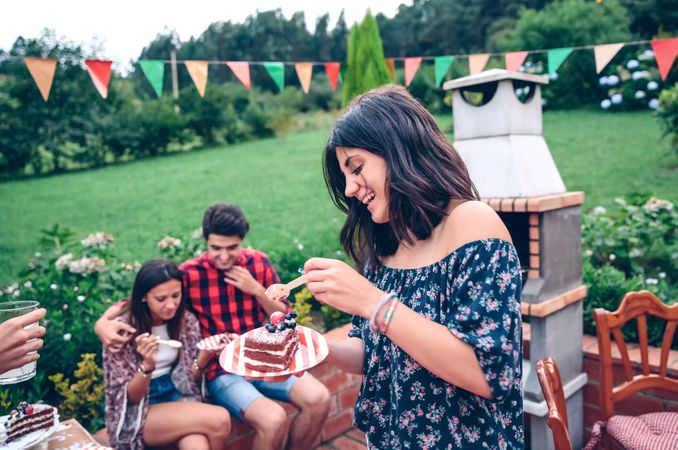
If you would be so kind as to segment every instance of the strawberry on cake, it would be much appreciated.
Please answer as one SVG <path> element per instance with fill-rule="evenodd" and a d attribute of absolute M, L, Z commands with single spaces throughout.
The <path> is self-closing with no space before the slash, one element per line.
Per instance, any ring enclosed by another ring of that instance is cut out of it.
<path fill-rule="evenodd" d="M 4 443 L 9 443 L 25 435 L 38 430 L 51 428 L 54 425 L 56 416 L 56 408 L 43 404 L 38 404 L 30 405 L 25 402 L 20 402 L 16 410 L 12 410 L 9 416 L 3 425 L 5 429 L 5 438 Z"/>
<path fill-rule="evenodd" d="M 299 339 L 296 328 L 296 321 L 297 313 L 293 311 L 286 315 L 281 312 L 274 312 L 270 317 L 270 323 L 245 335 L 243 345 L 245 367 L 249 370 L 254 370 L 262 372 L 278 372 L 287 369 L 293 359 L 299 344 Z"/>

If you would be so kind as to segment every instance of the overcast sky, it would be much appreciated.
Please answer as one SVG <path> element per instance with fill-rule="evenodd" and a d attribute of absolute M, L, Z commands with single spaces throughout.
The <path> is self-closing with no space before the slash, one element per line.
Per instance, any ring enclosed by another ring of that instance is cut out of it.
<path fill-rule="evenodd" d="M 304 11 L 308 28 L 312 30 L 318 17 L 325 13 L 330 13 L 330 27 L 334 26 L 343 8 L 348 26 L 365 15 L 368 2 L 357 0 L 349 0 L 341 2 L 314 0 L 184 0 L 117 0 L 105 2 L 101 1 L 67 0 L 11 0 L 3 3 L 0 9 L 0 48 L 8 51 L 18 36 L 37 38 L 43 28 L 52 28 L 58 36 L 88 48 L 95 39 L 101 43 L 104 50 L 98 57 L 113 59 L 119 69 L 128 64 L 128 60 L 138 58 L 143 47 L 149 44 L 164 29 L 176 30 L 182 41 L 199 36 L 211 22 L 226 21 L 241 22 L 254 12 L 281 8 L 285 17 L 289 18 L 295 11 Z M 413 0 L 374 0 L 368 3 L 373 14 L 380 12 L 392 18 L 401 2 L 410 6 Z"/>

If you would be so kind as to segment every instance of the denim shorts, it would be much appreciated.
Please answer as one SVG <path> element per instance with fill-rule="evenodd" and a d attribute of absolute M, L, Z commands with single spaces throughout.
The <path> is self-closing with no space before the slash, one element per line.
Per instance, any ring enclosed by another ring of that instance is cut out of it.
<path fill-rule="evenodd" d="M 171 378 L 171 373 L 169 373 L 153 379 L 152 378 L 149 388 L 149 405 L 160 403 L 172 402 L 181 400 L 182 395 L 175 387 Z"/>
<path fill-rule="evenodd" d="M 277 383 L 258 380 L 247 380 L 242 376 L 231 374 L 222 374 L 207 383 L 207 390 L 209 394 L 211 402 L 225 408 L 235 417 L 241 421 L 245 422 L 245 412 L 253 401 L 262 397 L 266 397 L 281 401 L 290 402 L 289 396 L 292 388 L 300 377 L 293 376 L 282 382 Z"/>

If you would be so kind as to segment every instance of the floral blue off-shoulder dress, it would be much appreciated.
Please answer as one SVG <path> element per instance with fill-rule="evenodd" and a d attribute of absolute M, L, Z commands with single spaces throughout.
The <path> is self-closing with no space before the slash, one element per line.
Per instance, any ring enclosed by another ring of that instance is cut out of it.
<path fill-rule="evenodd" d="M 371 332 L 367 319 L 355 316 L 349 336 L 361 338 L 365 349 L 364 377 L 355 410 L 355 425 L 366 433 L 369 449 L 510 449 L 523 448 L 522 356 L 520 301 L 521 285 L 520 263 L 513 244 L 500 239 L 484 239 L 467 243 L 436 263 L 418 269 L 395 269 L 379 264 L 367 268 L 364 275 L 383 291 L 394 293 L 403 304 L 431 320 L 447 326 L 451 333 L 473 348 L 492 392 L 492 398 L 488 400 L 457 387 L 439 378 L 420 365 L 385 336 Z M 425 330 L 411 330 L 414 334 Z"/>

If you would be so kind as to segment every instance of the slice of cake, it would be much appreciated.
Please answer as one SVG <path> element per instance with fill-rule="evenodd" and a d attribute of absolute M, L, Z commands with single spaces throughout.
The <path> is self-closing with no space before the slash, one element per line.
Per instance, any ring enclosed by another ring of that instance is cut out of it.
<path fill-rule="evenodd" d="M 43 429 L 47 429 L 54 425 L 56 416 L 56 408 L 48 405 L 40 404 L 29 405 L 25 402 L 21 402 L 16 409 L 12 411 L 4 424 L 6 438 L 4 443 L 9 443 L 20 437 L 35 431 Z"/>
<path fill-rule="evenodd" d="M 299 344 L 299 338 L 297 333 L 295 319 L 298 315 L 294 311 L 286 315 L 280 312 L 273 313 L 270 318 L 270 323 L 245 335 L 243 344 L 244 356 L 245 369 L 263 372 L 277 372 L 287 369 L 293 359 Z"/>

